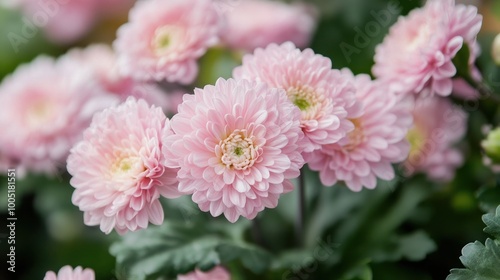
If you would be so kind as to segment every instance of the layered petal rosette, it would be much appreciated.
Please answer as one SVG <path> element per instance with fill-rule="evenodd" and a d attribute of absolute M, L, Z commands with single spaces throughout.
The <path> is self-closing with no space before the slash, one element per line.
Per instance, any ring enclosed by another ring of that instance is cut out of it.
<path fill-rule="evenodd" d="M 209 211 L 214 216 L 224 214 L 229 221 L 234 222 L 241 216 L 252 220 L 262 209 L 276 207 L 281 194 L 289 192 L 294 188 L 289 179 L 299 177 L 299 170 L 304 163 L 301 154 L 303 134 L 300 128 L 300 111 L 288 100 L 285 92 L 281 89 L 269 88 L 264 84 L 241 80 L 229 80 L 219 79 L 214 86 L 207 86 L 202 89 L 195 89 L 194 95 L 185 95 L 183 103 L 179 107 L 179 112 L 171 120 L 171 130 L 166 130 L 164 137 L 164 152 L 167 166 L 180 169 L 178 174 L 180 191 L 192 194 L 192 200 L 197 203 L 202 211 Z"/>
<path fill-rule="evenodd" d="M 156 83 L 152 82 L 135 80 L 131 76 L 123 75 L 118 67 L 116 54 L 110 46 L 103 44 L 94 44 L 82 49 L 75 48 L 71 50 L 59 59 L 63 63 L 67 64 L 68 67 L 79 68 L 84 68 L 90 72 L 89 79 L 92 79 L 102 90 L 118 97 L 123 103 L 129 97 L 134 97 L 137 99 L 144 99 L 149 104 L 160 106 L 165 109 L 170 108 L 171 106 L 168 95 L 160 89 Z"/>
<path fill-rule="evenodd" d="M 83 268 L 79 266 L 74 269 L 70 266 L 69 265 L 63 267 L 59 270 L 57 274 L 56 273 L 52 271 L 48 271 L 45 276 L 43 280 L 95 280 L 95 274 L 93 270 L 88 268 L 84 269 Z"/>
<path fill-rule="evenodd" d="M 149 222 L 158 225 L 162 223 L 164 218 L 164 213 L 159 200 L 161 195 L 171 199 L 180 196 L 177 187 L 176 170 L 162 166 L 163 159 L 161 137 L 163 128 L 170 124 L 160 107 L 149 107 L 145 101 L 129 98 L 126 102 L 117 107 L 110 108 L 94 116 L 91 126 L 84 132 L 84 139 L 71 150 L 67 165 L 68 171 L 72 176 L 70 183 L 75 189 L 71 201 L 84 212 L 84 223 L 89 226 L 100 225 L 100 229 L 107 234 L 114 229 L 120 234 L 148 227 Z"/>
<path fill-rule="evenodd" d="M 224 32 L 222 32 L 221 39 L 223 43 L 232 48 L 245 50 L 250 52 L 259 47 L 263 48 L 272 43 L 281 44 L 285 42 L 290 41 L 299 47 L 304 47 L 308 46 L 314 30 L 316 26 L 316 21 L 314 8 L 303 3 L 299 4 L 288 4 L 276 1 L 258 0 L 239 0 L 228 6 L 223 12 L 226 22 Z M 225 4 L 219 4 L 220 7 Z"/>
<path fill-rule="evenodd" d="M 363 187 L 371 189 L 376 187 L 377 179 L 390 180 L 394 178 L 395 174 L 392 164 L 404 161 L 408 155 L 410 146 L 406 139 L 406 135 L 412 124 L 411 109 L 412 102 L 405 102 L 388 90 L 385 84 L 376 81 L 372 81 L 368 75 L 359 75 L 355 77 L 356 94 L 358 101 L 362 103 L 362 108 L 356 112 L 351 112 L 351 120 L 355 125 L 355 129 L 347 134 L 345 138 L 335 144 L 322 145 L 322 148 L 304 156 L 311 169 L 319 172 L 321 181 L 325 186 L 331 186 L 342 180 L 352 191 L 361 191 Z M 344 69 L 342 74 L 354 76 L 349 70 Z"/>
<path fill-rule="evenodd" d="M 198 72 L 197 59 L 203 55 L 209 47 L 217 43 L 220 27 L 218 15 L 211 0 L 151 0 L 147 1 L 138 1 L 130 12 L 129 21 L 118 30 L 117 38 L 114 45 L 118 55 L 118 61 L 120 68 L 125 74 L 141 80 L 164 80 L 186 84 L 190 83 L 195 79 Z"/>
<path fill-rule="evenodd" d="M 341 74 L 339 70 L 332 70 L 331 59 L 315 54 L 310 48 L 303 51 L 297 49 L 292 43 L 288 42 L 281 45 L 271 44 L 267 48 L 255 50 L 254 54 L 244 56 L 243 65 L 234 69 L 233 76 L 237 79 L 248 79 L 266 83 L 270 86 L 286 90 L 288 98 L 301 110 L 301 127 L 306 137 L 305 151 L 309 152 L 319 148 L 323 145 L 336 143 L 350 131 L 354 129 L 353 123 L 347 119 L 349 110 L 360 105 L 356 105 L 355 89 L 352 83 L 352 79 Z"/>
<path fill-rule="evenodd" d="M 440 97 L 430 97 L 417 100 L 413 111 L 414 125 L 407 135 L 411 145 L 410 155 L 403 165 L 408 176 L 418 172 L 422 172 L 432 179 L 438 181 L 448 181 L 452 179 L 456 170 L 463 162 L 463 156 L 459 149 L 453 146 L 464 136 L 467 126 L 467 116 L 465 112 L 458 107 L 454 106 L 450 100 Z"/>
<path fill-rule="evenodd" d="M 403 94 L 412 93 L 427 95 L 437 94 L 443 96 L 451 94 L 453 86 L 453 78 L 457 72 L 452 60 L 466 43 L 471 50 L 470 64 L 474 61 L 479 52 L 476 42 L 476 37 L 481 27 L 482 17 L 477 14 L 477 8 L 472 6 L 456 5 L 454 0 L 429 0 L 423 8 L 413 10 L 407 17 L 400 17 L 397 23 L 391 27 L 389 35 L 384 39 L 383 43 L 376 48 L 375 61 L 373 72 L 376 77 L 390 83 L 393 90 Z"/>
<path fill-rule="evenodd" d="M 12 74 L 4 79 L 0 87 L 0 127 L 2 127 L 2 133 L 0 137 L 0 155 L 23 170 L 53 174 L 64 164 L 72 146 L 81 139 L 83 130 L 89 125 L 94 113 L 99 111 L 118 102 L 117 98 L 103 92 L 91 78 L 91 74 L 84 70 L 78 72 L 64 64 L 51 58 L 42 56 L 30 63 L 21 66 Z"/>

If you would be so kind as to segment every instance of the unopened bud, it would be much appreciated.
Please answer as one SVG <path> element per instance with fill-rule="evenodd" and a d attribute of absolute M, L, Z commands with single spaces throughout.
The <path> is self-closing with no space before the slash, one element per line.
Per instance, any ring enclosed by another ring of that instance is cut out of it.
<path fill-rule="evenodd" d="M 500 128 L 497 128 L 491 131 L 490 131 L 485 140 L 483 140 L 481 144 L 487 156 L 491 159 L 493 163 L 500 163 Z"/>
<path fill-rule="evenodd" d="M 494 62 L 498 65 L 500 65 L 500 34 L 498 34 L 495 38 L 493 42 L 492 50 L 492 54 Z"/>

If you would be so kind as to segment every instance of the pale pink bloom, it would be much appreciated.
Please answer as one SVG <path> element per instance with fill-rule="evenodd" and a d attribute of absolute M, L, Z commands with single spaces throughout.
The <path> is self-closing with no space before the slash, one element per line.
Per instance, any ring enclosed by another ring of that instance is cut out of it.
<path fill-rule="evenodd" d="M 212 46 L 218 42 L 218 33 L 220 29 L 219 18 L 210 0 L 150 0 L 146 1 L 138 1 L 130 12 L 129 22 L 119 28 L 114 46 L 118 56 L 119 67 L 125 74 L 141 80 L 166 80 L 170 82 L 178 82 L 184 84 L 189 84 L 196 78 L 198 71 L 197 61 L 206 51 L 208 47 Z"/>
<path fill-rule="evenodd" d="M 429 0 L 423 8 L 415 9 L 406 17 L 400 17 L 397 23 L 391 28 L 388 36 L 384 39 L 383 43 L 376 48 L 375 61 L 373 72 L 376 77 L 382 79 L 391 84 L 392 89 L 400 93 L 420 93 L 426 95 L 436 94 L 447 97 L 452 91 L 452 79 L 457 72 L 452 60 L 465 43 L 471 48 L 471 63 L 476 58 L 479 51 L 476 44 L 476 37 L 481 27 L 482 17 L 477 14 L 477 8 L 472 6 L 456 5 L 454 0 Z"/>
<path fill-rule="evenodd" d="M 242 49 L 250 52 L 259 47 L 263 48 L 272 43 L 281 44 L 289 40 L 299 47 L 306 47 L 309 43 L 316 25 L 315 11 L 312 7 L 305 4 L 288 4 L 280 2 L 263 0 L 239 0 L 223 13 L 226 20 L 226 25 L 221 37 L 222 42 L 231 48 Z"/>
<path fill-rule="evenodd" d="M 84 212 L 84 223 L 89 226 L 100 225 L 100 229 L 107 234 L 111 232 L 114 227 L 119 234 L 148 227 L 148 222 L 158 225 L 162 223 L 164 218 L 164 212 L 159 200 L 160 195 L 169 198 L 178 197 L 176 174 L 177 170 L 164 167 L 161 163 L 164 159 L 162 154 L 161 131 L 170 124 L 160 107 L 149 107 L 145 101 L 129 98 L 126 102 L 117 107 L 110 108 L 95 115 L 90 126 L 84 133 L 84 139 L 72 149 L 67 163 L 68 172 L 73 176 L 70 182 L 75 189 L 71 201 Z"/>
<path fill-rule="evenodd" d="M 247 79 L 265 83 L 272 87 L 280 88 L 286 90 L 288 97 L 301 111 L 301 127 L 306 137 L 304 151 L 309 152 L 319 148 L 323 145 L 336 143 L 350 131 L 354 129 L 353 125 L 347 118 L 349 109 L 356 106 L 355 89 L 352 83 L 354 78 L 340 74 L 340 70 L 332 70 L 331 59 L 315 54 L 310 48 L 303 51 L 296 48 L 290 41 L 279 46 L 273 43 L 264 49 L 256 49 L 253 55 L 244 55 L 243 60 L 243 65 L 233 70 L 233 76 L 238 79 Z"/>
<path fill-rule="evenodd" d="M 230 275 L 226 269 L 220 266 L 218 266 L 207 272 L 203 272 L 197 269 L 194 271 L 190 273 L 183 275 L 179 275 L 176 280 L 229 280 L 231 279 Z"/>
<path fill-rule="evenodd" d="M 103 90 L 118 97 L 122 102 L 131 96 L 137 99 L 143 99 L 152 105 L 156 105 L 166 109 L 171 107 L 167 94 L 161 90 L 159 86 L 155 83 L 135 80 L 132 77 L 124 75 L 119 71 L 116 56 L 112 48 L 107 45 L 101 44 L 94 44 L 82 49 L 73 49 L 60 58 L 61 63 L 67 63 L 68 67 L 72 67 L 80 69 L 85 68 L 92 74 L 89 78 L 94 80 Z"/>
<path fill-rule="evenodd" d="M 48 271 L 45 276 L 43 280 L 95 280 L 95 274 L 93 270 L 89 268 L 84 269 L 83 270 L 81 266 L 76 267 L 74 270 L 71 266 L 67 265 L 67 266 L 62 267 L 56 275 L 56 273 L 52 271 Z"/>
<path fill-rule="evenodd" d="M 377 178 L 390 181 L 395 175 L 392 164 L 403 161 L 408 155 L 409 145 L 405 137 L 412 124 L 411 111 L 411 102 L 406 102 L 387 90 L 386 85 L 376 81 L 372 81 L 368 75 L 359 75 L 355 77 L 356 94 L 358 101 L 362 103 L 362 108 L 357 112 L 351 112 L 351 120 L 356 128 L 338 143 L 325 145 L 319 150 L 309 153 L 304 156 L 312 170 L 319 171 L 321 182 L 327 186 L 331 186 L 342 180 L 352 191 L 360 191 L 364 187 L 371 189 L 376 188 Z M 341 71 L 345 75 L 353 75 L 349 70 L 345 69 Z"/>
<path fill-rule="evenodd" d="M 37 31 L 36 27 L 41 28 L 49 39 L 57 43 L 68 44 L 73 43 L 89 33 L 96 24 L 104 18 L 120 14 L 126 12 L 133 4 L 135 0 L 47 0 L 43 1 L 39 0 L 6 0 L 10 2 L 8 7 L 21 9 L 24 15 L 23 21 L 24 23 L 23 29 L 30 34 L 35 34 Z"/>
<path fill-rule="evenodd" d="M 420 172 L 427 174 L 431 179 L 439 181 L 448 181 L 452 179 L 456 170 L 463 162 L 463 155 L 459 150 L 453 147 L 464 135 L 466 130 L 466 113 L 459 108 L 454 106 L 452 102 L 447 99 L 440 97 L 418 98 L 413 111 L 414 122 L 414 126 L 409 132 L 407 137 L 411 145 L 410 155 L 403 165 L 408 175 Z"/>
<path fill-rule="evenodd" d="M 33 32 L 36 32 L 35 26 L 42 28 L 49 39 L 59 43 L 71 43 L 79 39 L 87 33 L 95 24 L 99 17 L 99 9 L 101 1 L 97 0 L 72 0 L 58 1 L 54 0 L 50 1 L 28 0 L 18 0 L 25 15 L 25 24 L 29 24 L 30 26 L 25 25 L 26 28 L 32 28 Z"/>
<path fill-rule="evenodd" d="M 47 57 L 40 57 L 29 64 L 20 66 L 14 73 L 4 79 L 0 87 L 0 127 L 2 127 L 2 133 L 0 137 L 0 153 L 17 163 L 28 171 L 43 172 L 50 174 L 56 172 L 58 167 L 63 166 L 70 149 L 75 143 L 81 139 L 83 130 L 88 126 L 94 113 L 114 104 L 118 101 L 115 98 L 104 93 L 89 79 L 89 73 L 85 71 L 77 71 Z"/>
<path fill-rule="evenodd" d="M 252 219 L 265 208 L 273 208 L 277 206 L 279 196 L 292 190 L 294 185 L 288 180 L 299 176 L 301 167 L 304 163 L 301 153 L 303 134 L 299 126 L 300 112 L 287 98 L 286 93 L 282 89 L 269 88 L 265 85 L 244 80 L 229 80 L 219 79 L 214 86 L 207 86 L 203 89 L 195 89 L 195 95 L 184 95 L 184 102 L 180 105 L 178 114 L 173 117 L 171 123 L 172 130 L 166 130 L 164 137 L 164 152 L 166 156 L 166 165 L 172 167 L 181 167 L 178 174 L 180 191 L 192 194 L 192 200 L 197 203 L 202 211 L 209 211 L 215 217 L 223 213 L 230 222 L 235 222 L 241 216 Z"/>

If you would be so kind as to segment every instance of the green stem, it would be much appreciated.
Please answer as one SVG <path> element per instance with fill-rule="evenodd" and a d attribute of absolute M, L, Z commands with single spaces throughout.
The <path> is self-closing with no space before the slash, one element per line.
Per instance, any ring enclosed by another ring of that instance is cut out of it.
<path fill-rule="evenodd" d="M 298 209 L 296 220 L 295 228 L 296 238 L 296 243 L 298 247 L 302 247 L 304 243 L 304 229 L 305 207 L 305 180 L 302 172 L 298 179 L 299 180 L 298 191 L 298 205 L 297 209 Z"/>

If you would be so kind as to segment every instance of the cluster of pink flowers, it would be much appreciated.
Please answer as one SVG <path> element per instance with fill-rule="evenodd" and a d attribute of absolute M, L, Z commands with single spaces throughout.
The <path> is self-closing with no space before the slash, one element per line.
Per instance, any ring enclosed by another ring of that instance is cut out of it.
<path fill-rule="evenodd" d="M 74 189 L 72 201 L 84 214 L 84 223 L 108 234 L 114 230 L 120 234 L 147 228 L 150 223 L 158 225 L 164 221 L 164 211 L 160 199 L 189 195 L 201 210 L 215 217 L 223 215 L 233 224 L 241 217 L 253 219 L 264 209 L 277 207 L 280 196 L 294 190 L 293 179 L 298 178 L 304 165 L 317 172 L 323 185 L 330 186 L 343 183 L 352 191 L 376 188 L 378 180 L 392 180 L 395 176 L 394 164 L 401 164 L 408 176 L 423 171 L 433 180 L 444 181 L 452 179 L 455 171 L 463 162 L 463 156 L 454 146 L 466 132 L 466 114 L 445 97 L 455 91 L 468 98 L 476 93 L 456 76 L 457 70 L 452 60 L 466 46 L 470 49 L 469 74 L 478 81 L 482 77 L 474 65 L 479 49 L 476 39 L 482 19 L 473 6 L 455 5 L 455 0 L 429 0 L 425 6 L 399 19 L 383 42 L 376 49 L 373 81 L 367 74 L 354 75 L 349 69 L 334 69 L 330 59 L 306 48 L 317 20 L 308 6 L 256 0 L 242 0 L 223 9 L 220 2 L 209 0 L 146 0 L 137 2 L 130 12 L 129 21 L 118 30 L 113 46 L 93 45 L 83 49 L 73 49 L 58 59 L 39 57 L 28 65 L 21 66 L 0 84 L 0 166 L 16 166 L 22 171 L 54 173 L 66 162 Z M 192 84 L 198 76 L 198 60 L 217 44 L 247 52 L 231 78 L 218 80 L 181 97 L 183 91 L 173 90 L 169 97 L 164 90 Z M 97 1 L 71 0 L 57 7 L 58 11 L 47 23 L 47 32 L 56 40 L 71 41 L 87 30 L 96 17 Z M 93 270 L 64 266 L 57 274 L 48 271 L 44 280 L 94 280 Z M 217 267 L 208 272 L 195 271 L 179 276 L 179 280 L 230 279 L 226 268 Z M 23 8 L 30 16 L 40 11 L 32 1 L 18 0 Z M 60 24 L 69 17 L 73 18 L 70 25 Z M 166 111 L 175 115 L 167 119 Z"/>

